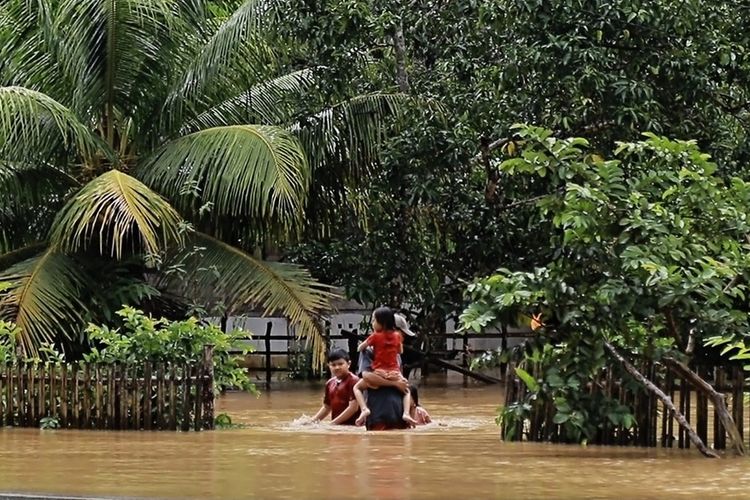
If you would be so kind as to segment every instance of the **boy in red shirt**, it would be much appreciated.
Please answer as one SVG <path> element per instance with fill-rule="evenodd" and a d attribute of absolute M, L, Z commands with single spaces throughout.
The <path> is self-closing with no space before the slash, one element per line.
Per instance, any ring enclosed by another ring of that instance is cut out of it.
<path fill-rule="evenodd" d="M 398 357 L 403 351 L 403 338 L 396 328 L 395 316 L 392 310 L 386 307 L 382 307 L 375 310 L 372 317 L 372 327 L 374 331 L 358 348 L 360 352 L 369 347 L 373 347 L 373 361 L 371 367 L 374 373 L 387 380 L 405 380 L 400 370 Z M 354 387 L 354 395 L 360 409 L 360 416 L 356 421 L 356 425 L 363 425 L 370 413 L 362 391 L 369 388 L 375 389 L 379 387 L 375 381 L 361 379 Z M 404 395 L 403 402 L 404 413 L 401 418 L 408 424 L 415 426 L 416 422 L 411 416 L 409 412 L 411 405 L 410 395 L 407 389 Z"/>
<path fill-rule="evenodd" d="M 313 422 L 317 423 L 326 418 L 330 412 L 333 424 L 340 425 L 354 425 L 358 415 L 358 404 L 355 398 L 353 390 L 360 378 L 349 371 L 351 362 L 348 353 L 340 348 L 330 352 L 328 356 L 328 366 L 333 376 L 326 384 L 323 405 L 313 418 Z"/>

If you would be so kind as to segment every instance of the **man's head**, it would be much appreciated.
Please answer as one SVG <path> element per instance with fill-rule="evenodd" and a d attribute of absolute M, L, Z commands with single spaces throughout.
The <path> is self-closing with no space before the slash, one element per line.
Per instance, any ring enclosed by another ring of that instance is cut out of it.
<path fill-rule="evenodd" d="M 329 368 L 333 376 L 337 378 L 342 378 L 348 374 L 351 362 L 348 352 L 342 349 L 336 349 L 329 352 L 327 359 Z"/>
<path fill-rule="evenodd" d="M 405 317 L 401 314 L 395 314 L 394 316 L 396 329 L 397 329 L 407 336 L 414 337 L 416 334 L 411 330 L 407 321 Z"/>

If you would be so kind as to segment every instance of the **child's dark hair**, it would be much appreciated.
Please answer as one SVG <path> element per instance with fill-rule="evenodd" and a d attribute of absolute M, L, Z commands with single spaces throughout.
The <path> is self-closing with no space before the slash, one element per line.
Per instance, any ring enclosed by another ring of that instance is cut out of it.
<path fill-rule="evenodd" d="M 396 328 L 394 312 L 390 308 L 386 307 L 379 307 L 373 312 L 373 316 L 378 323 L 386 330 L 395 330 Z"/>
<path fill-rule="evenodd" d="M 343 349 L 335 349 L 330 351 L 327 357 L 327 361 L 330 363 L 331 362 L 337 361 L 342 359 L 346 361 L 350 361 L 350 357 L 347 351 Z"/>

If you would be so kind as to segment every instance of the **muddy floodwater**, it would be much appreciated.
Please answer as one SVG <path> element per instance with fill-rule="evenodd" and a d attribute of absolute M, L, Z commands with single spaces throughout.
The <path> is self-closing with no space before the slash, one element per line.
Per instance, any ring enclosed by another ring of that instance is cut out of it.
<path fill-rule="evenodd" d="M 80 431 L 0 430 L 0 492 L 100 497 L 257 499 L 438 499 L 597 498 L 601 499 L 750 498 L 750 459 L 704 460 L 696 451 L 513 443 L 501 443 L 494 420 L 503 388 L 431 382 L 421 386 L 420 399 L 438 423 L 408 431 L 367 432 L 362 429 L 296 425 L 295 420 L 303 414 L 313 415 L 321 403 L 321 385 L 289 386 L 263 393 L 259 398 L 242 394 L 229 394 L 217 402 L 217 412 L 226 412 L 248 428 L 197 433 Z"/>

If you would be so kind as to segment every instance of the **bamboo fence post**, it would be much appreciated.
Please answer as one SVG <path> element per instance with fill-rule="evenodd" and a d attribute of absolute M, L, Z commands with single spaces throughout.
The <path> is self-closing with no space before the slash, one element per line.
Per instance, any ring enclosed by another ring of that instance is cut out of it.
<path fill-rule="evenodd" d="M 698 434 L 704 442 L 708 442 L 708 400 L 705 394 L 700 391 L 696 392 L 696 429 Z M 705 367 L 701 366 L 696 368 L 697 375 L 704 379 L 707 371 Z"/>
<path fill-rule="evenodd" d="M 674 420 L 671 414 L 669 414 L 666 407 L 663 410 L 666 416 L 668 414 L 667 421 L 667 439 L 668 447 L 672 448 L 675 440 L 674 434 L 674 430 L 673 426 Z M 665 370 L 665 374 L 668 378 L 668 382 L 667 384 L 668 394 L 673 401 L 675 390 L 675 379 L 674 372 L 673 372 L 667 368 Z"/>
<path fill-rule="evenodd" d="M 214 429 L 214 376 L 213 353 L 214 346 L 209 344 L 204 346 L 203 355 L 203 363 L 205 378 L 203 385 L 203 390 L 204 418 L 205 422 L 204 429 Z"/>
<path fill-rule="evenodd" d="M 164 389 L 165 375 L 165 366 L 163 361 L 158 363 L 157 372 L 157 410 L 158 414 L 157 423 L 159 429 L 163 430 L 166 428 L 164 415 L 165 409 L 165 403 L 164 399 L 165 393 Z"/>
<path fill-rule="evenodd" d="M 48 386 L 46 365 L 41 363 L 38 373 L 38 398 L 37 402 L 38 408 L 38 414 L 39 418 L 47 417 L 47 408 L 46 410 L 47 402 L 47 388 Z M 33 400 L 30 404 L 34 404 Z"/>
<path fill-rule="evenodd" d="M 272 331 L 273 324 L 270 320 L 267 325 L 265 336 L 265 346 L 266 352 L 265 356 L 266 372 L 266 389 L 270 390 L 272 379 L 271 354 L 271 341 L 270 339 Z M 351 359 L 357 359 L 352 356 Z"/>
<path fill-rule="evenodd" d="M 183 364 L 182 369 L 182 412 L 181 431 L 188 431 L 190 428 L 190 392 L 191 386 L 190 379 L 189 364 Z"/>

